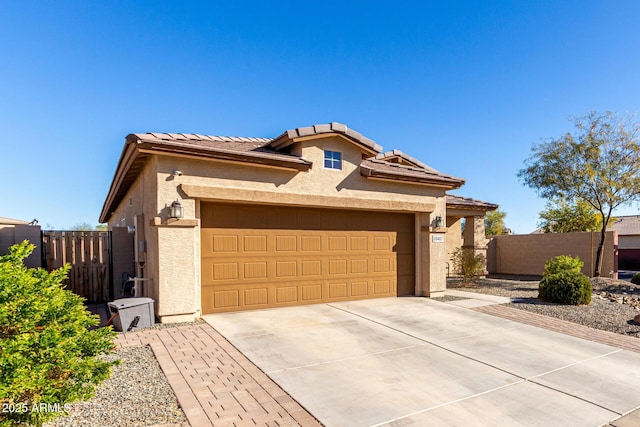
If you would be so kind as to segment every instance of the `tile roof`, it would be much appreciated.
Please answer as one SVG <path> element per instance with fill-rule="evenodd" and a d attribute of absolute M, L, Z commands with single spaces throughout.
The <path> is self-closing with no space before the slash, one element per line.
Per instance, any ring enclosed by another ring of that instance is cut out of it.
<path fill-rule="evenodd" d="M 400 158 L 406 162 L 418 167 L 431 171 L 435 173 L 439 173 L 438 171 L 425 164 L 411 156 L 397 149 L 393 149 L 393 150 L 381 153 L 375 156 L 375 159 L 380 160 L 387 160 L 396 157 Z"/>
<path fill-rule="evenodd" d="M 179 133 L 141 133 L 131 134 L 126 137 L 126 143 L 118 163 L 114 177 L 100 216 L 100 221 L 105 222 L 124 197 L 142 169 L 150 153 L 157 153 L 171 155 L 185 155 L 198 157 L 266 165 L 302 171 L 307 170 L 312 166 L 311 162 L 301 157 L 287 153 L 285 149 L 299 138 L 333 133 L 341 135 L 362 148 L 373 156 L 362 161 L 360 165 L 361 175 L 368 177 L 430 184 L 454 189 L 464 185 L 464 180 L 443 174 L 412 157 L 396 149 L 382 154 L 382 147 L 370 139 L 340 123 L 333 122 L 288 130 L 276 138 L 239 137 L 231 136 L 215 136 Z M 399 163 L 384 160 L 393 157 L 398 157 L 405 162 Z"/>
<path fill-rule="evenodd" d="M 640 215 L 633 215 L 629 216 L 623 216 L 617 217 L 617 220 L 611 224 L 608 228 L 610 230 L 616 230 L 619 236 L 630 235 L 640 235 Z"/>
<path fill-rule="evenodd" d="M 431 168 L 426 168 L 409 166 L 377 159 L 372 157 L 362 161 L 360 165 L 361 175 L 368 177 L 394 179 L 404 181 L 408 181 L 426 183 L 437 185 L 442 185 L 452 188 L 450 189 L 458 188 L 466 182 L 462 179 L 443 174 Z"/>
<path fill-rule="evenodd" d="M 273 139 L 269 145 L 273 149 L 281 149 L 293 143 L 294 139 L 309 136 L 318 135 L 326 133 L 336 133 L 341 134 L 361 146 L 378 153 L 382 151 L 382 147 L 370 139 L 340 123 L 334 122 L 327 124 L 320 124 L 288 130 L 276 138 Z"/>
<path fill-rule="evenodd" d="M 476 209 L 489 210 L 494 210 L 498 208 L 499 205 L 486 202 L 480 200 L 447 194 L 446 197 L 446 201 L 447 207 L 456 207 Z"/>
<path fill-rule="evenodd" d="M 156 148 L 164 148 L 168 151 L 196 151 L 200 154 L 208 153 L 212 155 L 240 155 L 249 162 L 252 158 L 259 159 L 269 159 L 301 164 L 310 165 L 310 163 L 299 157 L 276 151 L 265 146 L 272 140 L 268 138 L 244 137 L 212 136 L 193 134 L 155 133 L 147 133 L 145 134 L 132 134 L 127 137 L 127 142 L 132 143 L 149 144 Z"/>

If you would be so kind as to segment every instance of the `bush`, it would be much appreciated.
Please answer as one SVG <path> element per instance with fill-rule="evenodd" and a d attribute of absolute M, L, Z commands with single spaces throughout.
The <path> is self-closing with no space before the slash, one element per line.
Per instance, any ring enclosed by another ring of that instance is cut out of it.
<path fill-rule="evenodd" d="M 468 248 L 458 248 L 453 254 L 452 259 L 455 272 L 463 277 L 463 283 L 469 283 L 484 274 L 486 261 L 484 255 L 480 254 L 475 254 L 473 250 Z"/>
<path fill-rule="evenodd" d="M 582 268 L 585 264 L 577 257 L 573 258 L 573 257 L 565 255 L 560 255 L 546 261 L 545 266 L 544 272 L 544 276 L 555 274 L 559 273 L 563 271 L 574 271 L 581 272 Z"/>
<path fill-rule="evenodd" d="M 563 304 L 578 305 L 591 303 L 592 286 L 588 277 L 578 271 L 572 270 L 565 270 L 557 273 L 544 276 L 539 285 L 539 293 L 538 298 L 544 301 Z"/>
<path fill-rule="evenodd" d="M 639 272 L 635 274 L 634 275 L 631 279 L 631 283 L 638 285 L 640 285 L 640 272 Z"/>
<path fill-rule="evenodd" d="M 63 288 L 62 282 L 68 273 L 68 266 L 49 273 L 42 269 L 27 268 L 22 261 L 33 251 L 34 246 L 26 242 L 10 247 L 10 253 L 0 257 L 0 400 L 3 410 L 0 414 L 0 426 L 40 425 L 64 412 L 72 401 L 91 398 L 97 385 L 110 375 L 113 362 L 108 362 L 96 356 L 109 353 L 113 350 L 115 333 L 109 328 L 88 329 L 98 325 L 98 316 L 91 315 L 84 307 L 82 298 Z"/>

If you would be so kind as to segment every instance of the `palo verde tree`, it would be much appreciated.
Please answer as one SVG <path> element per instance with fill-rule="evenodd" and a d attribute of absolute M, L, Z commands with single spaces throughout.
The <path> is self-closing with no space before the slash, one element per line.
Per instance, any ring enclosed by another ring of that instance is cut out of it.
<path fill-rule="evenodd" d="M 603 249 L 605 241 L 605 231 L 614 210 L 622 205 L 637 201 L 640 197 L 640 124 L 632 117 L 618 117 L 610 112 L 592 112 L 588 115 L 570 120 L 575 124 L 575 133 L 568 133 L 558 138 L 550 138 L 532 147 L 532 156 L 525 160 L 525 168 L 519 171 L 518 176 L 524 184 L 536 190 L 539 195 L 545 198 L 582 201 L 593 207 L 598 213 L 601 219 L 600 236 L 593 275 L 597 277 L 601 274 Z"/>

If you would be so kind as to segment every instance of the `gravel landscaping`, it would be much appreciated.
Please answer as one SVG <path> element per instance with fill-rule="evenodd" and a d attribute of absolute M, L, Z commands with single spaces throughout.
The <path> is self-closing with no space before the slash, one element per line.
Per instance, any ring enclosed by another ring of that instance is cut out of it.
<path fill-rule="evenodd" d="M 630 336 L 640 337 L 640 325 L 633 323 L 633 318 L 640 313 L 640 287 L 629 282 L 605 278 L 592 278 L 593 291 L 592 300 L 590 305 L 574 306 L 549 303 L 537 300 L 538 290 L 538 281 L 528 280 L 524 281 L 500 279 L 480 279 L 470 285 L 463 285 L 455 280 L 448 280 L 448 287 L 464 291 L 508 297 L 514 299 L 512 303 L 506 305 L 511 307 L 557 318 L 597 329 L 603 330 Z"/>
<path fill-rule="evenodd" d="M 108 358 L 121 360 L 120 364 L 114 367 L 112 376 L 98 388 L 94 397 L 86 402 L 79 402 L 72 405 L 71 415 L 62 417 L 44 425 L 48 427 L 76 426 L 81 427 L 110 426 L 114 427 L 145 426 L 165 427 L 172 426 L 189 426 L 186 418 L 179 406 L 175 396 L 151 349 L 147 346 L 120 349 Z"/>

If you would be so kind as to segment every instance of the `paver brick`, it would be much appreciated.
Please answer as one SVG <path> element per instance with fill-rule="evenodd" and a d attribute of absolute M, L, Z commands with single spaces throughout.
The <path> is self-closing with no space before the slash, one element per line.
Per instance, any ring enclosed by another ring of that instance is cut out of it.
<path fill-rule="evenodd" d="M 255 426 L 287 426 L 291 425 L 320 426 L 318 422 L 294 400 L 214 329 L 210 325 L 202 324 L 165 329 L 149 329 L 119 335 L 116 340 L 116 346 L 120 348 L 144 345 L 150 345 L 158 361 L 192 426 Z"/>

